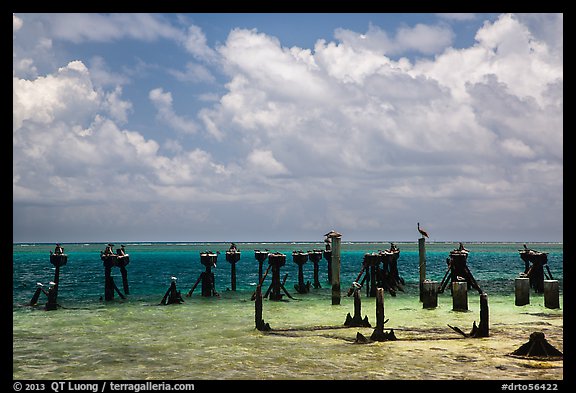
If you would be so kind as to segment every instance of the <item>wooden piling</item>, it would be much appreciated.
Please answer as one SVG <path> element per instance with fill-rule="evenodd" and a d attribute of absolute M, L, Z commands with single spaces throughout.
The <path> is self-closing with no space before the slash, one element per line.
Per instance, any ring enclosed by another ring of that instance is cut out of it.
<path fill-rule="evenodd" d="M 270 287 L 267 292 L 267 294 L 270 293 L 270 300 L 281 300 L 283 295 L 280 293 L 280 289 L 282 289 L 283 285 L 280 279 L 280 267 L 285 265 L 286 255 L 278 252 L 268 255 L 268 262 L 272 267 L 272 282 Z"/>
<path fill-rule="evenodd" d="M 527 277 L 517 277 L 515 280 L 515 306 L 522 306 L 526 305 L 530 303 L 530 279 Z"/>
<path fill-rule="evenodd" d="M 559 280 L 544 280 L 544 300 L 546 308 L 555 309 L 560 308 L 559 299 Z"/>
<path fill-rule="evenodd" d="M 418 239 L 419 253 L 419 275 L 420 301 L 423 301 L 423 283 L 426 279 L 426 258 L 425 243 L 425 239 L 426 238 L 422 237 Z"/>
<path fill-rule="evenodd" d="M 116 261 L 116 265 L 120 268 L 122 279 L 124 294 L 129 295 L 129 288 L 128 275 L 126 267 L 129 264 L 130 260 L 129 254 L 125 253 L 124 245 L 122 245 L 121 248 L 117 249 L 116 252 L 117 257 Z"/>
<path fill-rule="evenodd" d="M 477 331 L 472 335 L 475 337 L 489 337 L 489 317 L 488 298 L 487 294 L 483 292 L 480 296 L 480 320 Z"/>
<path fill-rule="evenodd" d="M 341 234 L 333 231 L 325 235 L 331 239 L 332 255 L 332 305 L 339 305 L 341 300 L 340 285 L 340 258 Z"/>
<path fill-rule="evenodd" d="M 427 309 L 436 308 L 438 304 L 438 288 L 439 284 L 437 281 L 425 280 L 423 284 L 422 296 L 423 308 Z"/>
<path fill-rule="evenodd" d="M 263 273 L 263 262 L 268 258 L 269 252 L 267 251 L 254 250 L 255 253 L 255 257 L 259 264 L 258 274 L 259 279 L 259 283 L 262 279 Z"/>
<path fill-rule="evenodd" d="M 255 326 L 257 330 L 262 331 L 268 331 L 272 329 L 269 324 L 264 322 L 263 317 L 263 301 L 261 285 L 260 283 L 256 288 L 255 299 Z"/>
<path fill-rule="evenodd" d="M 354 314 L 353 318 L 348 312 L 343 326 L 356 327 L 371 327 L 367 316 L 362 320 L 361 313 L 361 305 L 360 292 L 359 287 L 356 287 L 353 294 L 354 298 Z"/>
<path fill-rule="evenodd" d="M 376 341 L 380 341 L 395 340 L 396 338 L 393 332 L 387 333 L 383 331 L 385 322 L 384 317 L 385 317 L 384 310 L 384 288 L 377 288 L 376 295 L 376 326 L 370 338 L 371 340 Z"/>
<path fill-rule="evenodd" d="M 308 253 L 301 251 L 293 251 L 292 255 L 294 264 L 295 262 L 298 266 L 298 284 L 295 284 L 294 287 L 298 293 L 304 294 L 309 292 L 310 286 L 310 282 L 304 283 L 304 277 L 303 268 L 304 264 L 308 261 Z"/>
<path fill-rule="evenodd" d="M 115 285 L 111 273 L 112 268 L 116 263 L 117 256 L 113 254 L 102 254 L 101 257 L 105 270 L 105 301 L 110 301 L 114 300 L 114 289 Z"/>
<path fill-rule="evenodd" d="M 129 284 L 127 274 L 127 270 L 125 266 L 126 265 L 121 265 L 120 268 L 120 270 L 122 278 L 124 292 L 127 296 L 129 293 Z"/>
<path fill-rule="evenodd" d="M 43 292 L 47 293 L 43 290 L 43 289 L 40 283 L 39 284 L 34 294 L 29 303 L 29 306 L 36 306 L 38 302 L 40 294 Z"/>
<path fill-rule="evenodd" d="M 452 329 L 466 338 L 480 338 L 489 336 L 489 318 L 488 297 L 486 293 L 483 291 L 480 295 L 480 321 L 478 326 L 476 325 L 476 321 L 474 321 L 470 334 L 466 333 L 459 328 L 455 326 L 447 325 Z"/>
<path fill-rule="evenodd" d="M 312 261 L 313 265 L 313 287 L 316 289 L 321 288 L 321 285 L 319 281 L 319 263 L 322 258 L 323 253 L 322 250 L 312 250 L 314 251 L 309 251 L 308 254 L 310 261 Z"/>
<path fill-rule="evenodd" d="M 380 283 L 378 279 L 379 267 L 381 256 L 377 253 L 366 253 L 364 256 L 364 260 L 363 264 L 366 268 L 365 267 L 366 283 L 366 297 L 376 297 L 376 289 L 379 287 L 383 287 L 381 281 Z"/>
<path fill-rule="evenodd" d="M 468 311 L 467 281 L 456 281 L 452 283 L 452 289 L 453 311 Z"/>
<path fill-rule="evenodd" d="M 325 240 L 325 250 L 323 251 L 323 255 L 324 257 L 327 261 L 327 271 L 328 281 L 332 286 L 332 251 L 331 240 L 328 236 L 328 234 L 325 236 L 327 236 Z"/>
<path fill-rule="evenodd" d="M 182 300 L 181 292 L 177 290 L 175 278 L 174 277 L 169 288 L 162 299 L 160 303 L 162 305 L 176 304 L 180 304 L 184 302 L 183 298 Z"/>
<path fill-rule="evenodd" d="M 54 285 L 49 289 L 48 294 L 48 301 L 45 306 L 46 310 L 55 310 L 58 306 L 57 301 L 59 282 L 60 271 L 60 267 L 65 265 L 67 262 L 67 254 L 60 254 L 50 253 L 50 261 L 55 267 Z"/>
<path fill-rule="evenodd" d="M 205 272 L 201 273 L 201 293 L 203 297 L 219 296 L 215 288 L 215 278 L 214 274 L 211 269 L 217 265 L 217 260 L 218 254 L 211 251 L 207 251 L 205 252 L 201 252 L 200 255 L 201 264 L 205 265 Z"/>
<path fill-rule="evenodd" d="M 240 251 L 234 250 L 235 251 L 228 250 L 226 253 L 226 259 L 231 265 L 231 290 L 234 291 L 236 290 L 236 264 L 239 260 L 241 255 Z"/>

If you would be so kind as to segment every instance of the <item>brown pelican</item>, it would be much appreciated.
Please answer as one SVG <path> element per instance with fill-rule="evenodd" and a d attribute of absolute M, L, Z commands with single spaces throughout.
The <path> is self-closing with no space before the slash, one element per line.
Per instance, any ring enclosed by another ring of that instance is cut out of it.
<path fill-rule="evenodd" d="M 429 235 L 428 234 L 424 229 L 420 228 L 420 226 L 419 221 L 417 224 L 419 233 L 424 237 L 429 238 Z"/>

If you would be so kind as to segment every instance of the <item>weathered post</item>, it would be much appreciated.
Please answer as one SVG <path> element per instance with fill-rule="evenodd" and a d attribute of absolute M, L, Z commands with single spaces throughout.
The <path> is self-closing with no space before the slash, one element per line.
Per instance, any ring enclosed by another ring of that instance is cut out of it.
<path fill-rule="evenodd" d="M 422 296 L 423 308 L 427 309 L 436 308 L 438 303 L 438 287 L 439 285 L 437 281 L 425 280 L 424 279 L 422 289 Z"/>
<path fill-rule="evenodd" d="M 367 315 L 363 320 L 361 316 L 361 311 L 360 286 L 356 281 L 353 284 L 354 308 L 354 316 L 352 317 L 349 312 L 343 325 L 351 327 L 371 327 Z"/>
<path fill-rule="evenodd" d="M 398 261 L 400 250 L 394 243 L 391 243 L 390 249 L 382 251 L 380 253 L 382 260 L 381 274 L 383 278 L 382 281 L 382 285 L 384 289 L 389 291 L 392 296 L 396 296 L 396 290 L 403 291 L 403 286 L 405 283 L 404 279 L 399 275 L 398 266 Z"/>
<path fill-rule="evenodd" d="M 120 269 L 123 284 L 124 294 L 129 295 L 129 286 L 126 266 L 130 263 L 129 254 L 125 254 L 125 246 L 121 244 L 121 248 L 116 250 L 117 259 L 116 264 Z"/>
<path fill-rule="evenodd" d="M 332 286 L 332 252 L 331 239 L 327 236 L 325 240 L 324 239 L 325 245 L 325 249 L 323 253 L 324 258 L 327 260 L 327 271 L 328 281 Z"/>
<path fill-rule="evenodd" d="M 534 289 L 536 293 L 544 293 L 544 279 L 554 280 L 547 262 L 548 258 L 546 253 L 530 249 L 525 244 L 523 249 L 518 250 L 522 259 L 525 263 L 525 268 L 524 275 L 530 279 L 530 286 Z M 548 275 L 544 270 L 545 267 L 547 269 Z"/>
<path fill-rule="evenodd" d="M 283 295 L 280 292 L 282 284 L 280 280 L 280 267 L 285 265 L 286 259 L 286 255 L 279 252 L 268 254 L 268 261 L 272 268 L 272 280 L 271 287 L 270 300 L 281 300 Z"/>
<path fill-rule="evenodd" d="M 114 296 L 115 284 L 113 278 L 111 274 L 112 267 L 116 265 L 117 255 L 111 254 L 102 254 L 101 257 L 105 271 L 105 300 L 110 301 L 114 300 Z"/>
<path fill-rule="evenodd" d="M 559 280 L 544 280 L 544 300 L 546 308 L 555 309 L 560 308 L 559 299 Z"/>
<path fill-rule="evenodd" d="M 230 250 L 226 251 L 226 259 L 231 265 L 231 290 L 234 291 L 236 290 L 236 263 L 240 260 L 241 254 L 241 252 L 237 250 Z"/>
<path fill-rule="evenodd" d="M 375 297 L 377 287 L 383 287 L 379 281 L 377 284 L 378 275 L 379 271 L 380 255 L 376 253 L 366 253 L 364 256 L 364 262 L 366 278 L 366 297 Z"/>
<path fill-rule="evenodd" d="M 340 256 L 341 234 L 333 230 L 324 236 L 331 239 L 332 255 L 332 305 L 339 305 L 341 300 L 340 285 Z"/>
<path fill-rule="evenodd" d="M 484 293 L 474 278 L 467 265 L 467 260 L 469 253 L 467 249 L 466 250 L 461 242 L 458 248 L 451 251 L 448 260 L 447 258 L 448 269 L 444 277 L 440 286 L 440 293 L 443 293 L 444 289 L 449 282 L 457 282 L 463 280 L 467 283 L 467 289 L 473 288 L 477 290 L 479 294 Z"/>
<path fill-rule="evenodd" d="M 528 277 L 517 277 L 515 280 L 515 306 L 521 306 L 526 305 L 530 303 L 530 281 Z"/>
<path fill-rule="evenodd" d="M 254 250 L 255 253 L 255 257 L 259 264 L 258 275 L 259 273 L 259 282 L 261 282 L 263 274 L 263 262 L 267 259 L 269 254 L 268 250 L 264 251 L 256 250 Z"/>
<path fill-rule="evenodd" d="M 370 339 L 374 341 L 378 341 L 397 340 L 392 329 L 389 333 L 384 332 L 385 317 L 384 310 L 384 288 L 377 288 L 376 297 L 376 326 L 370 338 Z"/>
<path fill-rule="evenodd" d="M 54 310 L 58 308 L 57 300 L 59 283 L 60 267 L 66 265 L 67 261 L 67 254 L 58 254 L 50 252 L 50 260 L 51 264 L 55 266 L 55 270 L 54 285 L 49 288 L 48 293 L 48 301 L 45 306 L 46 310 Z"/>
<path fill-rule="evenodd" d="M 489 337 L 489 319 L 488 296 L 484 292 L 480 294 L 480 321 L 476 332 L 473 333 L 474 337 Z"/>
<path fill-rule="evenodd" d="M 314 279 L 313 286 L 316 289 L 321 288 L 321 285 L 319 281 L 319 263 L 322 258 L 323 253 L 322 250 L 315 250 L 311 251 L 308 251 L 308 256 L 310 260 L 313 264 L 313 275 Z"/>
<path fill-rule="evenodd" d="M 47 296 L 47 292 L 43 289 L 43 284 L 39 282 L 37 284 L 37 288 L 34 294 L 29 303 L 29 306 L 36 306 L 38 302 L 40 294 L 44 292 Z"/>
<path fill-rule="evenodd" d="M 310 286 L 309 280 L 306 285 L 304 282 L 303 267 L 308 260 L 308 253 L 304 253 L 303 251 L 293 251 L 292 255 L 294 264 L 295 262 L 298 266 L 298 284 L 295 284 L 294 287 L 298 293 L 304 294 L 309 292 Z"/>
<path fill-rule="evenodd" d="M 452 289 L 453 311 L 468 311 L 467 281 L 454 281 L 452 284 Z"/>
<path fill-rule="evenodd" d="M 264 322 L 262 315 L 263 315 L 263 299 L 262 295 L 261 284 L 259 283 L 256 288 L 255 299 L 255 326 L 257 330 L 262 331 L 268 331 L 272 329 L 269 324 Z"/>
<path fill-rule="evenodd" d="M 464 332 L 459 328 L 448 324 L 448 326 L 456 332 L 462 335 L 466 338 L 480 338 L 489 336 L 489 318 L 488 297 L 486 293 L 482 292 L 480 295 L 480 321 L 478 326 L 476 325 L 476 321 L 474 321 L 471 332 L 469 334 Z M 466 283 L 463 280 L 462 283 Z M 457 283 L 455 282 L 453 285 Z M 466 286 L 463 287 L 466 288 Z"/>
<path fill-rule="evenodd" d="M 215 282 L 214 273 L 211 271 L 212 267 L 216 267 L 218 254 L 211 251 L 207 251 L 200 254 L 201 262 L 205 267 L 206 270 L 202 274 L 201 288 L 202 296 L 207 297 L 214 296 L 218 296 L 215 287 Z"/>
<path fill-rule="evenodd" d="M 171 284 L 160 303 L 162 305 L 176 304 L 180 304 L 184 302 L 184 301 L 181 295 L 181 292 L 177 290 L 176 284 L 177 278 L 173 276 L 171 278 Z"/>
<path fill-rule="evenodd" d="M 418 238 L 419 252 L 419 283 L 420 297 L 420 301 L 423 301 L 423 283 L 426 279 L 426 260 L 425 241 L 425 237 Z"/>

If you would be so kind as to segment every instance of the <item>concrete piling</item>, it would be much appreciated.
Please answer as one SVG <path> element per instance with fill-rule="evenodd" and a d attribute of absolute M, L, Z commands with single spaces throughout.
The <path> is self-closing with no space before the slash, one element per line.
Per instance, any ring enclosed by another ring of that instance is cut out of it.
<path fill-rule="evenodd" d="M 420 301 L 423 301 L 423 283 L 426 278 L 426 257 L 425 240 L 424 236 L 418 239 L 419 255 L 419 279 L 420 287 L 419 285 L 420 291 Z"/>
<path fill-rule="evenodd" d="M 340 285 L 340 258 L 341 234 L 333 230 L 325 235 L 327 238 L 331 239 L 332 257 L 332 305 L 339 305 L 341 300 Z"/>
<path fill-rule="evenodd" d="M 559 280 L 544 280 L 544 300 L 546 308 L 555 309 L 560 308 L 559 299 Z"/>
<path fill-rule="evenodd" d="M 438 304 L 438 290 L 439 284 L 437 281 L 425 280 L 424 279 L 422 287 L 422 296 L 423 308 L 427 309 L 436 308 Z"/>
<path fill-rule="evenodd" d="M 515 280 L 515 306 L 522 306 L 526 305 L 530 303 L 530 281 L 528 277 L 517 277 Z"/>
<path fill-rule="evenodd" d="M 456 281 L 452 283 L 452 287 L 453 311 L 467 311 L 468 309 L 467 281 Z"/>

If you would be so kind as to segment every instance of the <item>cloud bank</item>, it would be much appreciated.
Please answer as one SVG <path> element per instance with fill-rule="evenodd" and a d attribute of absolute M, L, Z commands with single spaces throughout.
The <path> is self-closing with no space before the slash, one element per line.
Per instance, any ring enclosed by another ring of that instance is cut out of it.
<path fill-rule="evenodd" d="M 124 37 L 146 41 L 157 39 L 173 40 L 190 54 L 189 77 L 203 71 L 214 84 L 209 68 L 224 74 L 223 93 L 195 113 L 176 113 L 170 92 L 158 85 L 147 92 L 160 124 L 182 135 L 211 141 L 201 147 L 163 149 L 158 141 L 131 127 L 128 114 L 135 112 L 132 103 L 123 99 L 120 85 L 101 86 L 82 60 L 71 61 L 42 76 L 31 72 L 37 61 L 15 45 L 13 65 L 13 188 L 15 241 L 74 241 L 108 239 L 151 240 L 273 240 L 320 239 L 332 227 L 353 240 L 415 240 L 417 220 L 438 240 L 500 240 L 541 241 L 562 239 L 563 171 L 563 61 L 561 56 L 562 14 L 538 19 L 532 16 L 505 14 L 479 28 L 472 47 L 452 49 L 453 31 L 443 25 L 415 25 L 389 33 L 372 24 L 365 33 L 337 28 L 333 41 L 318 40 L 313 48 L 285 47 L 279 39 L 253 29 L 231 29 L 226 41 L 210 48 L 203 32 L 196 26 L 180 29 L 155 16 L 80 16 L 51 19 L 46 38 L 75 41 L 87 40 L 108 42 Z M 15 41 L 26 22 L 15 14 L 12 28 Z M 401 56 L 411 50 L 429 55 L 412 61 Z M 63 228 L 56 236 L 50 234 L 49 227 Z M 463 14 L 459 20 L 473 19 Z"/>

